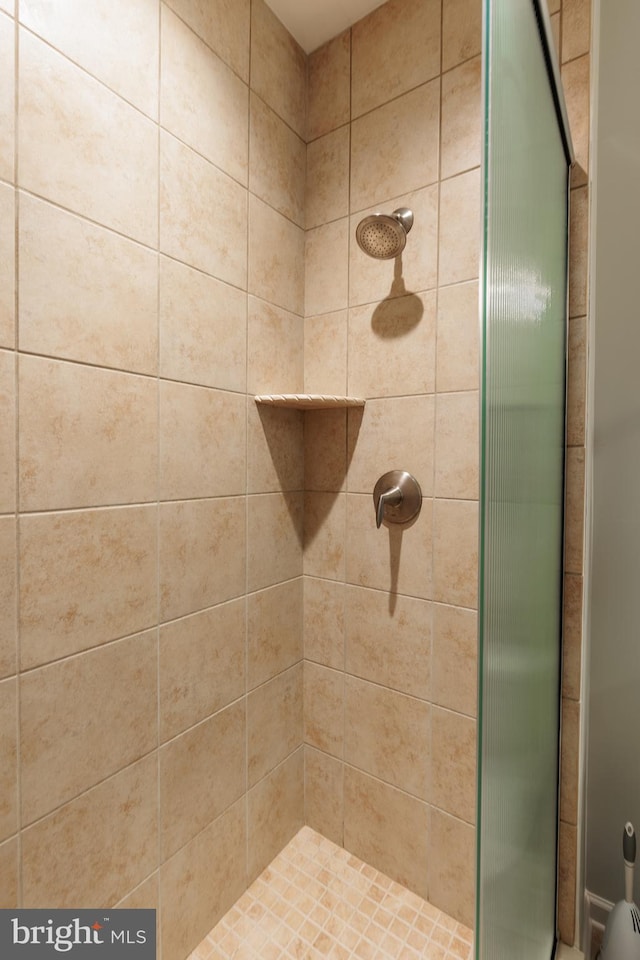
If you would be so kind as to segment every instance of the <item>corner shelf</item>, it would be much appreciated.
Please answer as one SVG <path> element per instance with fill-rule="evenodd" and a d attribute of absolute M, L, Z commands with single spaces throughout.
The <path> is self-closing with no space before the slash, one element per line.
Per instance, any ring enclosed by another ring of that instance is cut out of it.
<path fill-rule="evenodd" d="M 364 407 L 365 400 L 360 398 L 319 394 L 266 394 L 255 396 L 255 402 L 259 404 L 299 409 L 322 409 L 354 407 Z"/>

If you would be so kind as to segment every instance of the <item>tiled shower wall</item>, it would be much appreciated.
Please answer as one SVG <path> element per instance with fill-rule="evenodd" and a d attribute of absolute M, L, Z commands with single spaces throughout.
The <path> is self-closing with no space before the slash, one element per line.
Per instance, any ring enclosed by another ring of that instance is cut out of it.
<path fill-rule="evenodd" d="M 367 397 L 365 411 L 312 412 L 305 419 L 305 796 L 307 823 L 463 922 L 473 924 L 476 721 L 476 638 L 478 497 L 478 290 L 481 184 L 481 4 L 392 0 L 309 57 L 309 86 L 305 328 L 305 389 Z M 416 217 L 400 260 L 378 261 L 368 258 L 355 243 L 355 226 L 366 213 L 409 206 Z M 378 477 L 390 469 L 405 469 L 416 477 L 424 493 L 421 513 L 413 525 L 376 528 L 372 491 Z"/>
<path fill-rule="evenodd" d="M 560 805 L 558 921 L 561 939 L 568 944 L 575 943 L 576 903 L 582 902 L 582 891 L 576 889 L 579 848 L 580 717 L 582 682 L 582 649 L 585 491 L 585 445 L 588 313 L 589 176 L 591 0 L 553 0 L 550 4 L 576 161 L 571 174 L 570 208 L 569 326 L 566 484 L 562 741 Z"/>
<path fill-rule="evenodd" d="M 303 438 L 300 414 L 261 418 L 250 395 L 273 387 L 272 368 L 276 357 L 291 389 L 302 388 L 306 59 L 261 1 L 70 0 L 54 4 L 39 0 L 0 1 L 0 201 L 2 250 L 0 288 L 0 889 L 2 906 L 161 906 L 162 960 L 184 958 L 303 822 L 302 617 Z"/>
<path fill-rule="evenodd" d="M 481 0 L 447 0 L 441 6 L 413 0 L 392 0 L 309 58 L 305 389 L 367 396 L 365 414 L 311 413 L 305 420 L 305 794 L 307 822 L 467 924 L 473 921 L 476 671 L 478 296 Z M 559 923 L 562 940 L 574 943 L 578 818 L 579 718 L 582 605 L 587 280 L 590 0 L 551 0 L 552 25 L 559 54 L 577 163 L 572 173 L 564 671 Z M 409 205 L 417 216 L 399 267 L 367 259 L 353 240 L 356 223 L 368 212 Z M 392 468 L 408 469 L 419 479 L 424 495 L 423 512 L 411 528 L 375 531 L 371 491 L 379 475 Z"/>

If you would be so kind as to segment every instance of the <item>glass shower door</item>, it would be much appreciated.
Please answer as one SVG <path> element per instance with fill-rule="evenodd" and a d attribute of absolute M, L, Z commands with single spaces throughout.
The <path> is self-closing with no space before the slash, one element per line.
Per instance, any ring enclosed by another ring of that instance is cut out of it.
<path fill-rule="evenodd" d="M 557 808 L 562 579 L 567 277 L 567 234 L 569 141 L 565 136 L 536 0 L 485 0 L 485 200 L 481 489 L 479 766 L 476 956 L 480 960 L 549 960 L 554 949 L 556 932 Z"/>

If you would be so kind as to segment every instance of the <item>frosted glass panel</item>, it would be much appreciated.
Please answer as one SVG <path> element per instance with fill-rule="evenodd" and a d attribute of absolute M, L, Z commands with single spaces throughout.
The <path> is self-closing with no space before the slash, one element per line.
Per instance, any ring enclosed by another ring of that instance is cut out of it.
<path fill-rule="evenodd" d="M 558 751 L 565 396 L 566 269 L 568 168 L 533 0 L 492 0 L 486 4 L 487 97 L 486 198 L 484 286 L 480 637 L 481 641 L 479 831 L 477 955 L 480 960 L 550 960 L 555 940 Z"/>

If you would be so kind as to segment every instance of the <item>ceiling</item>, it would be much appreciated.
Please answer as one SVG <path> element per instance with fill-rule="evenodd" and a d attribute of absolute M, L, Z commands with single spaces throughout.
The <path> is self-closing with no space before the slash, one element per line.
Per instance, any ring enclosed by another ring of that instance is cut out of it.
<path fill-rule="evenodd" d="M 382 5 L 385 0 L 266 0 L 268 5 L 297 41 L 306 53 L 310 53 L 376 8 Z"/>

